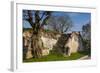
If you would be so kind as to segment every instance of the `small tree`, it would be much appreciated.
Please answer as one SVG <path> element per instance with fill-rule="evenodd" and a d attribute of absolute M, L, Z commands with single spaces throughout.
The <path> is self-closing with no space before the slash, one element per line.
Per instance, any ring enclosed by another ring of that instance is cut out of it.
<path fill-rule="evenodd" d="M 91 27 L 90 22 L 85 25 L 83 25 L 82 30 L 82 32 L 84 39 L 90 40 L 91 38 L 90 39 L 91 35 Z"/>
<path fill-rule="evenodd" d="M 48 24 L 48 26 L 53 29 L 53 30 L 58 32 L 63 33 L 67 32 L 72 26 L 72 22 L 70 17 L 67 15 L 63 16 L 52 16 L 48 21 L 49 26 Z"/>
<path fill-rule="evenodd" d="M 82 30 L 83 40 L 84 38 L 83 42 L 83 45 L 86 50 L 88 51 L 89 55 L 92 55 L 90 54 L 91 52 L 91 23 L 90 22 L 85 25 L 83 25 Z"/>

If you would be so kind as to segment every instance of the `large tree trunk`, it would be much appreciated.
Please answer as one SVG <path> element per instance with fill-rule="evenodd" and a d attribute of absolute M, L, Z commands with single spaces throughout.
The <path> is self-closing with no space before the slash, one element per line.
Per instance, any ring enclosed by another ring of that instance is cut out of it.
<path fill-rule="evenodd" d="M 35 34 L 33 31 L 33 35 L 31 39 L 32 40 L 31 43 L 32 41 L 31 47 L 32 45 L 32 54 L 34 58 L 40 58 L 42 55 L 42 49 L 44 48 L 43 45 L 41 38 L 41 31 L 36 32 L 38 33 L 35 32 Z"/>
<path fill-rule="evenodd" d="M 29 10 L 27 11 L 27 15 L 25 14 L 25 17 L 27 17 L 28 16 L 28 18 L 25 19 L 29 22 L 33 30 L 33 34 L 32 37 L 30 38 L 31 41 L 30 42 L 31 43 L 31 48 L 27 50 L 29 50 L 28 53 L 30 55 L 31 58 L 33 56 L 33 57 L 40 58 L 42 56 L 42 50 L 44 48 L 42 43 L 42 40 L 41 40 L 41 34 L 40 33 L 41 33 L 41 28 L 46 24 L 48 24 L 46 22 L 50 18 L 51 15 L 51 12 L 48 11 L 45 11 L 41 14 L 40 11 L 36 10 L 36 11 L 34 11 L 34 18 L 33 18 L 33 11 L 32 10 Z M 32 56 L 30 54 L 31 54 L 32 51 Z M 42 15 L 40 16 L 40 14 Z M 28 45 L 28 46 L 30 46 Z M 30 50 L 32 50 L 30 51 Z M 29 58 L 29 57 L 28 57 Z"/>
<path fill-rule="evenodd" d="M 41 36 L 41 31 L 39 30 L 38 32 L 36 31 L 32 33 L 30 34 L 32 34 L 30 38 L 28 39 L 23 39 L 24 41 L 23 40 L 24 43 L 24 47 L 25 45 L 24 49 L 24 59 L 36 58 L 40 58 L 42 55 L 42 49 L 44 48 L 43 43 L 41 38 L 42 34 Z M 25 42 L 26 43 L 26 47 L 25 44 Z M 33 31 L 34 31 L 34 30 L 33 29 Z"/>

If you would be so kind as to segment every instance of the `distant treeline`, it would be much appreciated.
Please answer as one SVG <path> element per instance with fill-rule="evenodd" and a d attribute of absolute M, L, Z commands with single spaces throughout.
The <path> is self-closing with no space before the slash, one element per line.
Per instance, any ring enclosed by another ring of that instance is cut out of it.
<path fill-rule="evenodd" d="M 26 31 L 32 31 L 32 28 L 23 28 L 23 32 Z"/>
<path fill-rule="evenodd" d="M 51 33 L 56 33 L 54 34 L 58 33 L 59 33 L 59 32 L 48 29 L 44 29 L 41 31 Z M 26 31 L 32 31 L 32 28 L 23 28 L 23 32 Z"/>

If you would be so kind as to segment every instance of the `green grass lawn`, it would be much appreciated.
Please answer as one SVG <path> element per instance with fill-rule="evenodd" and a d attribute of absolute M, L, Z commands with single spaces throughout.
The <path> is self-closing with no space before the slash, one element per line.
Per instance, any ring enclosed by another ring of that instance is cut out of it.
<path fill-rule="evenodd" d="M 45 56 L 41 58 L 34 58 L 26 60 L 23 60 L 24 63 L 29 62 L 42 62 L 46 61 L 44 62 L 49 61 L 59 61 L 70 60 L 74 60 L 79 59 L 79 58 L 84 56 L 88 54 L 87 52 L 80 52 L 76 53 L 71 54 L 71 56 L 69 56 L 63 57 L 65 56 L 58 54 L 50 54 L 47 56 Z"/>

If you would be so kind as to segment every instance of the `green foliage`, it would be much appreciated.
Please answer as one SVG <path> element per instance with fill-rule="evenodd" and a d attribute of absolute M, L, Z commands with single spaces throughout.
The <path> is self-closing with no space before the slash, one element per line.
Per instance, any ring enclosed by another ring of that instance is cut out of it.
<path fill-rule="evenodd" d="M 91 55 L 91 41 L 89 40 L 84 39 L 83 41 L 83 45 L 85 49 L 86 52 L 88 52 L 88 55 Z"/>

